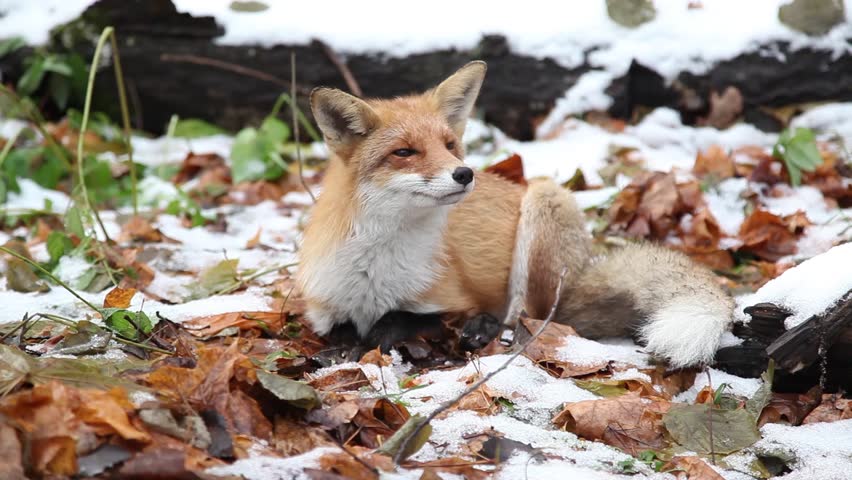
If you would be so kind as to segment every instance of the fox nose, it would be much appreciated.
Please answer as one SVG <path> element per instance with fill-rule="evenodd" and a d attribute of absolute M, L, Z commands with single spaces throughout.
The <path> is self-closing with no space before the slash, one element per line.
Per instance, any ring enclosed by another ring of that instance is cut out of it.
<path fill-rule="evenodd" d="M 461 167 L 457 167 L 452 174 L 452 178 L 458 183 L 462 185 L 466 185 L 472 182 L 474 175 L 473 169 L 463 166 Z"/>

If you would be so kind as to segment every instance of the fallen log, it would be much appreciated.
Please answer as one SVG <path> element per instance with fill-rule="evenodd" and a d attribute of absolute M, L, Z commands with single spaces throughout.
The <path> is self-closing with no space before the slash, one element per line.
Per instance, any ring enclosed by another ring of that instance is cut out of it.
<path fill-rule="evenodd" d="M 78 19 L 53 31 L 50 49 L 76 51 L 88 59 L 93 51 L 93 34 L 109 24 L 116 27 L 136 128 L 161 133 L 172 115 L 201 118 L 235 131 L 266 116 L 279 93 L 290 90 L 290 53 L 295 51 L 301 108 L 307 112 L 306 94 L 315 86 L 324 85 L 346 89 L 355 84 L 368 96 L 394 96 L 428 88 L 469 60 L 480 58 L 489 63 L 489 75 L 478 104 L 484 118 L 517 139 L 532 139 L 537 124 L 581 75 L 595 68 L 587 62 L 575 68 L 567 68 L 553 60 L 514 52 L 504 36 L 485 35 L 476 47 L 468 50 L 447 49 L 395 58 L 391 52 L 368 53 L 333 52 L 321 40 L 305 44 L 265 47 L 254 45 L 229 46 L 215 43 L 224 31 L 212 17 L 196 17 L 178 12 L 170 0 L 101 0 L 85 10 Z M 852 53 L 835 54 L 829 50 L 795 49 L 784 43 L 774 42 L 719 63 L 703 74 L 682 73 L 670 83 L 652 69 L 634 62 L 628 72 L 612 82 L 607 92 L 614 98 L 609 113 L 628 120 L 645 107 L 666 106 L 680 110 L 686 124 L 694 123 L 709 113 L 711 92 L 720 93 L 729 86 L 737 87 L 743 97 L 743 117 L 763 129 L 774 130 L 783 126 L 765 108 L 821 101 L 852 101 Z M 96 108 L 118 118 L 116 93 L 109 67 L 98 73 Z M 27 50 L 0 59 L 3 82 L 14 82 L 22 73 Z"/>
<path fill-rule="evenodd" d="M 804 391 L 817 384 L 828 390 L 841 390 L 849 391 L 852 386 L 852 289 L 825 311 L 809 318 L 800 324 L 788 330 L 784 329 L 784 320 L 792 313 L 768 302 L 748 307 L 744 311 L 752 317 L 747 324 L 735 324 L 734 333 L 745 341 L 741 344 L 720 349 L 716 358 L 716 367 L 736 375 L 755 377 L 765 370 L 769 360 L 774 360 L 777 372 L 775 389 L 779 391 Z"/>

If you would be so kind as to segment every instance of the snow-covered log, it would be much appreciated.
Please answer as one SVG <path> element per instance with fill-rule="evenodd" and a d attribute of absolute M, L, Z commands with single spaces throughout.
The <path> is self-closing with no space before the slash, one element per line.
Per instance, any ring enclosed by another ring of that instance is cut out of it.
<path fill-rule="evenodd" d="M 337 12 L 322 12 L 323 6 L 263 4 L 269 10 L 250 14 L 232 11 L 226 1 L 196 2 L 173 0 L 99 0 L 63 28 L 54 29 L 49 37 L 50 49 L 69 48 L 89 57 L 93 50 L 93 40 L 102 27 L 113 24 L 117 31 L 136 127 L 161 132 L 172 115 L 207 119 L 235 130 L 266 116 L 279 93 L 290 90 L 290 53 L 295 51 L 301 106 L 307 111 L 305 97 L 313 86 L 324 85 L 352 89 L 353 79 L 365 96 L 399 95 L 428 88 L 470 59 L 486 59 L 490 72 L 478 104 L 485 119 L 518 140 L 531 138 L 540 122 L 557 105 L 556 124 L 561 117 L 605 108 L 618 117 L 629 118 L 646 107 L 669 106 L 682 112 L 686 124 L 702 121 L 711 113 L 713 97 L 734 86 L 742 95 L 742 117 L 769 131 L 782 126 L 765 108 L 830 100 L 852 100 L 852 54 L 847 46 L 852 30 L 843 24 L 824 36 L 807 37 L 778 23 L 773 2 L 757 2 L 740 5 L 735 15 L 723 5 L 709 4 L 691 10 L 675 2 L 658 12 L 658 19 L 634 29 L 621 28 L 608 18 L 601 4 L 577 9 L 567 18 L 548 1 L 515 6 L 519 21 L 507 21 L 496 6 L 454 5 L 453 17 L 430 11 L 422 12 L 423 19 L 409 18 L 405 34 L 394 24 L 351 26 L 342 17 L 357 6 L 341 6 Z M 99 74 L 97 108 L 118 116 L 112 73 L 106 69 Z M 3 82 L 14 81 L 22 72 L 23 51 L 0 60 Z M 13 22 L 23 22 L 41 12 L 6 13 L 6 31 L 20 31 Z M 749 26 L 728 28 L 735 17 L 747 19 Z M 67 0 L 82 9 L 86 0 Z M 430 31 L 440 23 L 439 36 Z"/>

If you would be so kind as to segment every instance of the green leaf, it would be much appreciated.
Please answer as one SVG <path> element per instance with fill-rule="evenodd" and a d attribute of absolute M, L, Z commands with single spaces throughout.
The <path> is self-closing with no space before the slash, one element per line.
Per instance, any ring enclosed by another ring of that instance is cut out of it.
<path fill-rule="evenodd" d="M 238 280 L 238 275 L 237 268 L 239 259 L 224 260 L 213 266 L 202 271 L 198 277 L 198 282 L 192 289 L 192 294 L 191 298 L 195 299 L 207 297 L 232 285 Z"/>
<path fill-rule="evenodd" d="M 72 67 L 65 61 L 64 57 L 57 55 L 47 55 L 44 60 L 44 70 L 66 76 L 72 76 Z"/>
<path fill-rule="evenodd" d="M 262 370 L 257 370 L 257 376 L 262 386 L 281 400 L 286 402 L 291 405 L 301 409 L 310 410 L 321 406 L 321 401 L 316 391 L 308 385 L 276 374 L 266 372 Z"/>
<path fill-rule="evenodd" d="M 48 83 L 48 87 L 51 97 L 59 109 L 64 111 L 67 107 L 71 91 L 71 85 L 69 80 L 60 75 L 54 74 L 49 77 Z"/>
<path fill-rule="evenodd" d="M 105 319 L 104 322 L 109 328 L 121 336 L 132 340 L 136 340 L 141 338 L 143 334 L 150 334 L 152 327 L 149 317 L 143 312 L 132 312 L 125 309 L 105 309 L 101 312 Z M 136 326 L 140 327 L 137 330 Z"/>
<path fill-rule="evenodd" d="M 73 250 L 73 243 L 67 235 L 59 231 L 52 231 L 48 236 L 46 242 L 47 250 L 50 256 L 50 259 L 52 263 L 58 262 L 61 257 Z"/>
<path fill-rule="evenodd" d="M 230 9 L 237 12 L 242 12 L 251 13 L 264 11 L 268 9 L 268 5 L 262 2 L 255 0 L 235 0 L 230 3 L 229 8 Z"/>
<path fill-rule="evenodd" d="M 275 144 L 275 146 L 285 142 L 289 138 L 290 130 L 287 124 L 274 117 L 266 117 L 262 123 L 259 131 L 264 135 L 267 140 Z"/>
<path fill-rule="evenodd" d="M 190 139 L 222 134 L 226 134 L 226 131 L 212 124 L 200 119 L 189 118 L 179 120 L 176 125 L 174 131 L 174 137 L 185 138 Z"/>
<path fill-rule="evenodd" d="M 816 144 L 814 132 L 807 128 L 797 128 L 793 131 L 787 129 L 783 131 L 773 149 L 773 156 L 782 160 L 789 174 L 791 185 L 796 186 L 801 185 L 801 171 L 813 172 L 823 161 Z"/>
<path fill-rule="evenodd" d="M 671 408 L 663 417 L 663 423 L 675 442 L 688 450 L 707 455 L 711 453 L 723 455 L 730 454 L 750 446 L 760 439 L 760 435 L 756 427 L 756 420 L 750 412 L 744 409 L 727 410 L 716 408 L 712 405 L 704 404 L 691 405 L 673 404 Z M 711 446 L 711 427 L 713 441 Z"/>
<path fill-rule="evenodd" d="M 0 40 L 0 58 L 1 58 L 21 48 L 26 45 L 26 44 L 23 38 L 19 36 L 16 36 Z"/>
<path fill-rule="evenodd" d="M 18 80 L 17 89 L 18 93 L 23 96 L 27 96 L 31 95 L 37 90 L 43 79 L 45 72 L 45 58 L 41 57 L 37 57 Z"/>
<path fill-rule="evenodd" d="M 404 442 L 419 426 L 425 422 L 425 417 L 418 415 L 413 415 L 389 438 L 388 438 L 376 452 L 394 457 L 402 447 Z M 428 440 L 432 432 L 432 426 L 427 423 L 420 431 L 415 438 L 410 441 L 407 448 L 403 453 L 402 458 L 405 459 L 419 451 Z"/>
<path fill-rule="evenodd" d="M 575 380 L 574 382 L 578 387 L 603 397 L 613 397 L 622 395 L 628 392 L 628 388 L 626 386 L 624 381 L 603 381 L 581 380 Z"/>
<path fill-rule="evenodd" d="M 41 162 L 38 166 L 32 173 L 32 179 L 41 186 L 50 189 L 55 189 L 61 179 L 69 175 L 70 171 L 67 165 L 54 149 L 48 148 L 44 148 L 42 153 Z"/>
<path fill-rule="evenodd" d="M 79 207 L 74 206 L 67 210 L 65 220 L 65 227 L 67 231 L 81 239 L 86 237 L 83 224 L 82 215 Z"/>
<path fill-rule="evenodd" d="M 235 137 L 231 152 L 233 183 L 237 184 L 244 181 L 258 180 L 264 177 L 266 169 L 266 164 L 264 160 L 266 155 L 265 146 L 256 129 L 250 127 L 242 130 Z"/>

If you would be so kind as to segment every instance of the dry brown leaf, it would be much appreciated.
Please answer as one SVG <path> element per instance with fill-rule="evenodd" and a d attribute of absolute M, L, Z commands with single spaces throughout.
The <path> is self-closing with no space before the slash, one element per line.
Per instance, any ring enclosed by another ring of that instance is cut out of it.
<path fill-rule="evenodd" d="M 210 337 L 229 327 L 237 327 L 242 330 L 257 329 L 267 329 L 276 332 L 280 331 L 287 318 L 287 312 L 232 312 L 196 318 L 185 322 L 181 325 L 189 332 L 198 337 Z"/>
<path fill-rule="evenodd" d="M 801 210 L 797 210 L 795 213 L 784 216 L 782 220 L 787 226 L 791 233 L 799 234 L 803 233 L 805 229 L 813 223 L 808 218 L 805 212 Z"/>
<path fill-rule="evenodd" d="M 785 256 L 793 254 L 797 251 L 797 236 L 791 232 L 782 218 L 767 211 L 758 209 L 745 219 L 740 228 L 738 236 L 742 243 L 740 250 L 748 251 L 753 253 L 761 258 L 774 262 Z"/>
<path fill-rule="evenodd" d="M 819 386 L 815 386 L 807 392 L 803 394 L 791 393 L 773 393 L 768 403 L 763 409 L 758 421 L 759 428 L 767 423 L 782 423 L 796 426 L 801 424 L 804 420 L 820 403 L 820 390 Z"/>
<path fill-rule="evenodd" d="M 720 96 L 716 91 L 712 91 L 709 100 L 710 106 L 710 110 L 706 118 L 699 119 L 699 125 L 704 125 L 713 127 L 717 129 L 726 129 L 736 122 L 743 110 L 743 97 L 739 90 L 733 86 L 727 86 Z"/>
<path fill-rule="evenodd" d="M 123 225 L 118 238 L 120 242 L 156 242 L 179 243 L 179 242 L 166 236 L 158 229 L 153 226 L 149 220 L 139 216 L 132 216 L 128 222 Z"/>
<path fill-rule="evenodd" d="M 376 347 L 363 355 L 359 361 L 360 364 L 371 364 L 382 367 L 383 366 L 390 366 L 392 363 L 392 359 L 390 355 L 386 355 L 382 354 L 380 348 Z"/>
<path fill-rule="evenodd" d="M 565 405 L 563 411 L 553 419 L 553 423 L 586 439 L 599 441 L 621 449 L 635 456 L 640 452 L 646 450 L 659 450 L 666 447 L 665 429 L 662 422 L 662 416 L 671 406 L 670 402 L 661 398 L 641 397 L 638 392 L 632 392 L 616 397 L 570 403 Z"/>
<path fill-rule="evenodd" d="M 660 387 L 668 398 L 673 397 L 689 389 L 694 384 L 697 373 L 697 369 L 687 368 L 675 370 L 669 370 L 664 366 L 660 365 L 655 368 L 641 370 L 641 372 L 649 376 L 653 385 Z"/>
<path fill-rule="evenodd" d="M 484 415 L 491 415 L 499 412 L 499 406 L 495 401 L 496 394 L 489 388 L 485 385 L 481 385 L 479 388 L 462 398 L 451 410 L 469 410 Z"/>
<path fill-rule="evenodd" d="M 183 161 L 179 170 L 172 179 L 172 183 L 180 184 L 184 183 L 198 176 L 202 171 L 209 170 L 216 170 L 226 166 L 223 158 L 219 155 L 210 153 L 206 154 L 197 154 L 190 151 Z"/>
<path fill-rule="evenodd" d="M 485 168 L 484 171 L 498 175 L 517 184 L 526 185 L 526 181 L 524 173 L 523 162 L 521 156 L 517 154 L 512 154 L 511 156 L 497 163 Z"/>
<path fill-rule="evenodd" d="M 852 400 L 843 398 L 839 395 L 835 394 L 827 394 L 822 396 L 822 403 L 819 405 L 804 418 L 803 424 L 823 422 L 831 422 L 848 419 L 852 418 Z"/>
<path fill-rule="evenodd" d="M 248 249 L 252 249 L 256 247 L 260 244 L 260 239 L 262 232 L 262 227 L 258 227 L 258 229 L 256 233 L 252 238 L 247 241 L 245 248 Z"/>
<path fill-rule="evenodd" d="M 319 377 L 313 378 L 309 383 L 309 385 L 320 391 L 332 391 L 337 392 L 356 391 L 363 387 L 370 385 L 370 382 L 361 368 L 349 368 L 345 369 L 340 369 Z"/>
<path fill-rule="evenodd" d="M 98 435 L 106 435 L 116 433 L 125 439 L 143 442 L 151 441 L 147 432 L 140 430 L 130 423 L 127 413 L 134 411 L 133 404 L 128 400 L 124 389 L 114 388 L 109 391 L 92 390 L 86 389 L 78 391 L 79 403 L 74 410 L 75 415 L 86 424 L 93 428 Z"/>
<path fill-rule="evenodd" d="M 267 181 L 255 181 L 253 182 L 244 182 L 232 187 L 231 192 L 232 194 L 227 197 L 228 201 L 244 205 L 255 205 L 265 201 L 278 201 L 289 191 L 296 190 L 293 188 L 285 188 L 278 184 Z"/>
<path fill-rule="evenodd" d="M 23 460 L 23 450 L 17 434 L 14 428 L 4 423 L 0 423 L 0 478 L 11 480 L 28 480 L 24 473 Z"/>
<path fill-rule="evenodd" d="M 359 407 L 358 412 L 352 420 L 353 424 L 359 428 L 358 436 L 361 440 L 361 444 L 369 448 L 377 448 L 407 421 L 410 415 L 405 407 L 392 402 L 385 398 L 361 398 L 355 400 Z"/>
<path fill-rule="evenodd" d="M 74 400 L 69 388 L 55 381 L 46 384 L 38 385 L 29 390 L 19 392 L 8 396 L 0 402 L 0 412 L 8 418 L 8 422 L 23 434 L 24 444 L 28 445 L 28 457 L 24 462 L 37 473 L 72 476 L 77 473 L 77 438 L 81 433 L 82 422 L 75 416 L 72 409 Z"/>
<path fill-rule="evenodd" d="M 326 447 L 336 445 L 334 441 L 323 431 L 317 427 L 313 427 L 289 418 L 280 415 L 275 417 L 274 428 L 272 438 L 272 446 L 280 453 L 286 456 L 298 455 L 320 447 Z"/>
<path fill-rule="evenodd" d="M 609 362 L 603 362 L 580 365 L 560 360 L 557 350 L 565 345 L 565 338 L 569 336 L 578 336 L 575 330 L 569 326 L 557 323 L 550 323 L 539 336 L 526 347 L 524 355 L 534 362 L 542 366 L 551 373 L 563 378 L 581 376 L 601 371 L 607 367 Z M 521 322 L 530 334 L 538 331 L 544 321 L 530 318 L 522 318 Z"/>
<path fill-rule="evenodd" d="M 319 463 L 322 470 L 339 474 L 348 479 L 357 480 L 376 480 L 377 476 L 374 470 L 369 469 L 363 464 L 355 460 L 352 455 L 356 455 L 360 460 L 376 470 L 389 471 L 394 471 L 393 462 L 389 457 L 358 448 L 346 448 L 350 451 L 351 455 L 343 452 L 334 452 L 326 454 L 319 458 Z"/>
<path fill-rule="evenodd" d="M 131 301 L 137 292 L 137 290 L 132 288 L 124 288 L 116 287 L 106 294 L 103 304 L 104 308 L 129 308 Z"/>
<path fill-rule="evenodd" d="M 668 463 L 662 467 L 661 471 L 673 473 L 678 480 L 724 480 L 724 478 L 702 459 L 696 456 L 676 456 Z"/>
<path fill-rule="evenodd" d="M 697 154 L 693 168 L 693 172 L 696 176 L 701 177 L 709 176 L 717 180 L 720 180 L 733 177 L 736 172 L 733 158 L 720 146 L 714 145 L 706 150 Z"/>

